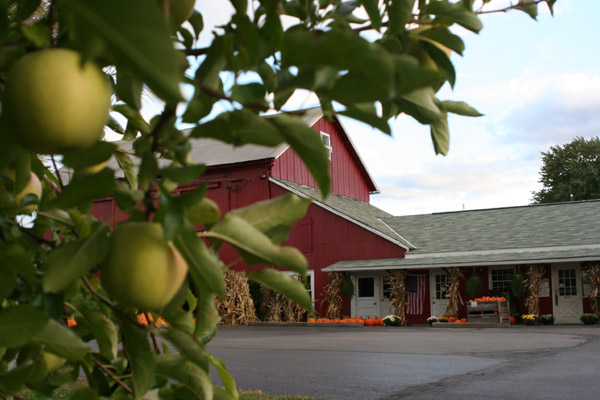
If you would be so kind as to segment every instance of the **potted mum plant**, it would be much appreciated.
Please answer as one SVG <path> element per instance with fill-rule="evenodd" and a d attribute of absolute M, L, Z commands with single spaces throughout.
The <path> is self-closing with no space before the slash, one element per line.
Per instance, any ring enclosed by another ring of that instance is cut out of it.
<path fill-rule="evenodd" d="M 431 317 L 427 318 L 427 322 L 430 327 L 431 325 L 432 327 L 433 323 L 438 322 L 438 318 L 434 316 L 429 316 Z"/>
<path fill-rule="evenodd" d="M 389 315 L 385 317 L 384 316 L 383 321 L 385 326 L 401 326 L 401 323 L 402 321 L 400 317 L 395 315 Z"/>
<path fill-rule="evenodd" d="M 545 314 L 540 317 L 540 322 L 541 320 L 542 325 L 553 325 L 554 323 L 554 318 L 552 314 Z"/>
<path fill-rule="evenodd" d="M 597 315 L 595 314 L 589 313 L 585 313 L 580 316 L 580 320 L 586 325 L 593 325 L 598 323 L 599 321 L 599 319 Z"/>
<path fill-rule="evenodd" d="M 538 316 L 531 314 L 523 314 L 521 317 L 521 319 L 524 324 L 529 326 L 534 325 L 538 322 Z"/>

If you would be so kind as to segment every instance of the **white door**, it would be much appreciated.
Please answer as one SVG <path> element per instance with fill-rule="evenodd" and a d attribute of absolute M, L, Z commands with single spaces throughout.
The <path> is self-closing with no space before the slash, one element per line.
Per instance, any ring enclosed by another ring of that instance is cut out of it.
<path fill-rule="evenodd" d="M 379 276 L 372 275 L 374 276 L 358 276 L 357 279 L 356 317 L 378 317 L 379 295 L 380 291 L 379 284 Z"/>
<path fill-rule="evenodd" d="M 556 323 L 580 323 L 579 316 L 583 313 L 582 298 L 581 271 L 579 264 L 552 264 L 553 310 L 554 317 Z"/>
<path fill-rule="evenodd" d="M 448 302 L 446 295 L 448 280 L 448 274 L 441 270 L 430 270 L 430 284 L 431 306 L 431 315 L 434 316 L 439 317 L 445 313 Z"/>

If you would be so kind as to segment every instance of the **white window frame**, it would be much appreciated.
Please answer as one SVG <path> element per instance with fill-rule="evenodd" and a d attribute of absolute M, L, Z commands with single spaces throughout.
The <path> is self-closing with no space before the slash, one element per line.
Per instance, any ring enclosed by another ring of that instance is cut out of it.
<path fill-rule="evenodd" d="M 310 285 L 311 290 L 309 292 L 311 299 L 312 304 L 314 305 L 315 303 L 315 298 L 314 287 L 315 289 L 314 282 L 314 270 L 307 270 L 306 276 L 308 281 Z M 294 272 L 290 271 L 284 271 L 288 274 L 292 276 L 298 276 L 298 274 Z"/>
<path fill-rule="evenodd" d="M 488 270 L 488 288 L 489 290 L 493 290 L 492 274 L 492 271 L 505 270 L 512 270 L 512 276 L 514 276 L 516 272 L 516 267 L 514 266 L 500 266 L 498 267 L 489 267 Z"/>
<path fill-rule="evenodd" d="M 332 155 L 331 135 L 325 132 L 321 131 L 320 132 L 320 137 L 322 142 L 327 150 L 328 150 L 329 158 L 331 161 Z"/>

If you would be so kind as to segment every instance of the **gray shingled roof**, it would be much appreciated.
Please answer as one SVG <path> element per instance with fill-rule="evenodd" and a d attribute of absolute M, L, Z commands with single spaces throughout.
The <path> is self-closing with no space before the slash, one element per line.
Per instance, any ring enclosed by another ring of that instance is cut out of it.
<path fill-rule="evenodd" d="M 390 214 L 370 204 L 350 198 L 333 194 L 331 194 L 323 201 L 320 191 L 316 189 L 275 178 L 270 178 L 270 180 L 278 185 L 303 197 L 312 199 L 313 203 L 361 226 L 386 239 L 407 249 L 413 248 L 413 246 L 401 236 L 382 222 L 382 218 L 387 218 L 392 217 Z"/>
<path fill-rule="evenodd" d="M 370 260 L 342 262 L 329 266 L 326 270 L 350 270 L 404 268 L 422 268 L 440 266 L 510 264 L 575 260 L 600 260 L 600 201 L 575 202 L 490 209 L 382 218 L 383 221 L 416 247 L 408 252 L 404 259 Z"/>
<path fill-rule="evenodd" d="M 226 165 L 251 161 L 257 161 L 277 158 L 290 147 L 286 142 L 276 147 L 272 147 L 250 144 L 239 146 L 235 146 L 215 139 L 207 138 L 192 138 L 190 141 L 192 147 L 189 155 L 196 163 L 203 163 L 209 166 Z M 300 118 L 309 126 L 313 126 L 323 115 L 321 108 L 317 107 L 304 110 Z M 114 157 L 109 160 L 109 166 L 116 171 L 115 175 L 120 178 L 124 177 L 123 171 L 119 167 Z M 133 142 L 121 140 L 113 142 L 122 149 L 126 151 L 131 151 Z M 60 170 L 62 178 L 67 181 L 71 178 L 67 167 L 62 167 Z M 160 166 L 167 166 L 172 162 L 168 160 L 160 159 L 158 161 Z M 132 157 L 133 165 L 139 166 L 140 160 L 136 157 Z"/>

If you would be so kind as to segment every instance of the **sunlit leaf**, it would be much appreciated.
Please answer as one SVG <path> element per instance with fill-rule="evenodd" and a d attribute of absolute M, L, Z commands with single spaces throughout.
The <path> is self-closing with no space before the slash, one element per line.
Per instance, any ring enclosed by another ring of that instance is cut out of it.
<path fill-rule="evenodd" d="M 204 242 L 198 237 L 193 226 L 185 224 L 179 235 L 175 238 L 174 242 L 176 246 L 186 260 L 190 269 L 190 273 L 195 283 L 199 288 L 208 292 L 223 295 L 225 291 L 225 285 L 222 267 L 214 255 L 210 253 Z"/>
<path fill-rule="evenodd" d="M 264 264 L 269 264 L 283 266 L 302 275 L 306 273 L 307 267 L 307 263 L 306 259 L 298 249 L 291 247 L 281 247 L 276 245 L 264 234 L 254 227 L 247 221 L 235 215 L 228 214 L 228 215 L 212 227 L 210 231 L 206 232 L 207 236 L 223 240 L 235 247 L 247 264 L 251 265 Z"/>
<path fill-rule="evenodd" d="M 279 244 L 285 241 L 294 223 L 306 215 L 305 214 L 312 200 L 301 198 L 293 194 L 287 194 L 276 198 L 255 203 L 249 206 L 233 210 L 228 214 L 241 217 L 257 229 L 268 236 L 273 242 Z M 279 228 L 288 228 L 283 230 Z"/>
<path fill-rule="evenodd" d="M 224 385 L 227 392 L 231 397 L 233 399 L 238 399 L 239 396 L 237 391 L 237 387 L 234 378 L 230 374 L 224 362 L 220 359 L 214 356 L 209 354 L 209 359 L 211 363 L 217 371 Z"/>
<path fill-rule="evenodd" d="M 57 293 L 64 290 L 76 279 L 78 279 L 100 263 L 109 251 L 109 228 L 105 225 L 101 225 L 88 237 L 81 240 L 70 242 L 54 250 L 49 254 L 47 269 L 44 275 L 43 286 L 45 292 Z"/>
<path fill-rule="evenodd" d="M 321 191 L 323 198 L 326 198 L 330 191 L 331 180 L 329 174 L 329 154 L 327 150 L 324 146 L 319 135 L 313 129 L 309 127 L 301 120 L 285 114 L 279 114 L 269 118 L 269 122 L 278 128 L 280 134 L 302 160 L 305 164 L 315 179 Z"/>
<path fill-rule="evenodd" d="M 437 0 L 432 2 L 427 6 L 426 11 L 431 14 L 437 16 L 439 20 L 453 22 L 458 24 L 471 31 L 478 33 L 483 27 L 483 25 L 475 13 L 471 9 L 467 9 L 462 3 L 452 3 L 448 1 L 441 1 Z"/>

